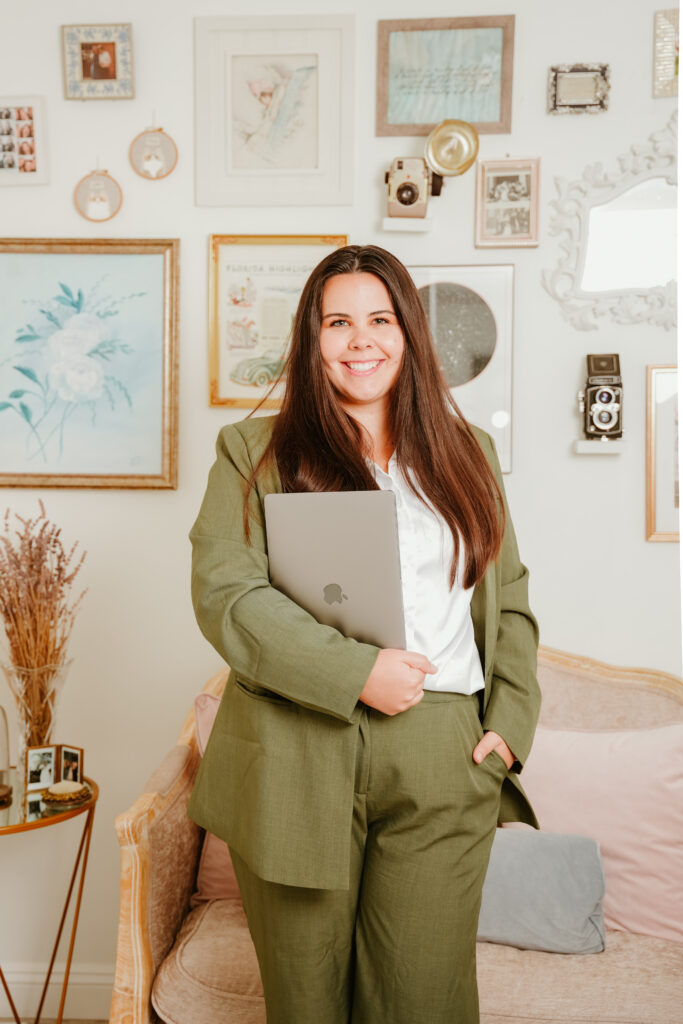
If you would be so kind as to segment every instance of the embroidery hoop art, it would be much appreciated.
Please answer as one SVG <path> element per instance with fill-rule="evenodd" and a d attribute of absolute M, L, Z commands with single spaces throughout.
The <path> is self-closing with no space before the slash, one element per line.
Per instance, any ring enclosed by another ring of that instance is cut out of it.
<path fill-rule="evenodd" d="M 144 179 L 152 181 L 157 181 L 170 175 L 176 166 L 178 158 L 178 150 L 175 142 L 162 128 L 148 127 L 133 139 L 129 148 L 129 160 L 135 172 Z M 157 148 L 161 150 L 163 156 L 165 150 L 173 158 L 170 167 L 162 173 L 154 175 L 146 172 L 142 166 L 145 159 L 152 155 Z M 151 149 L 146 153 L 145 139 L 147 139 L 147 145 L 151 145 Z"/>
<path fill-rule="evenodd" d="M 74 204 L 79 214 L 93 223 L 101 223 L 111 219 L 119 212 L 123 199 L 122 191 L 117 181 L 105 170 L 96 169 L 85 176 L 77 183 L 73 193 Z M 91 216 L 87 213 L 90 202 L 93 206 L 93 212 L 96 208 L 95 203 L 102 204 L 102 212 L 107 212 L 105 216 Z M 105 211 L 104 203 L 110 204 Z M 115 205 L 110 201 L 113 197 Z M 114 205 L 113 212 L 110 208 Z M 89 194 L 86 196 L 86 188 Z"/>

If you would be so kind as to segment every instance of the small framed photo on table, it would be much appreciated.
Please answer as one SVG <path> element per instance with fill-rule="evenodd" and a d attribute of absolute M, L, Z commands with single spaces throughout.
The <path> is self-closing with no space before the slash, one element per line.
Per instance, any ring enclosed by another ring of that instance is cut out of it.
<path fill-rule="evenodd" d="M 38 747 L 29 747 L 26 751 L 26 774 L 26 792 L 43 790 L 54 784 L 57 780 L 58 764 L 58 747 L 53 745 Z"/>
<path fill-rule="evenodd" d="M 481 248 L 533 247 L 538 245 L 539 175 L 540 158 L 521 160 L 479 161 L 477 169 L 477 185 L 475 215 L 475 246 Z"/>
<path fill-rule="evenodd" d="M 64 95 L 67 100 L 132 99 L 134 95 L 132 37 L 132 26 L 128 23 L 62 25 L 63 66 L 64 70 Z"/>
<path fill-rule="evenodd" d="M 83 749 L 81 748 L 64 745 L 60 745 L 59 750 L 59 781 L 64 781 L 83 782 Z"/>

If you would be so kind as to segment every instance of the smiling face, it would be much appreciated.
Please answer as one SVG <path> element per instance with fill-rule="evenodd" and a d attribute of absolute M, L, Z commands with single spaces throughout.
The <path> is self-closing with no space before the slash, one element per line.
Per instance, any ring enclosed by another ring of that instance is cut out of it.
<path fill-rule="evenodd" d="M 343 406 L 350 415 L 357 415 L 365 411 L 387 411 L 389 396 L 401 371 L 405 346 L 404 334 L 399 324 L 389 292 L 380 278 L 370 272 L 336 274 L 326 282 L 323 292 L 320 337 L 320 351 L 327 376 L 341 398 Z"/>

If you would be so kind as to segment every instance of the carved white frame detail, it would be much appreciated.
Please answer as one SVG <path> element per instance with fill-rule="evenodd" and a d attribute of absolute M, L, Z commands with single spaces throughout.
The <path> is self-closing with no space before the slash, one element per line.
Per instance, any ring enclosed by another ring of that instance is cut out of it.
<path fill-rule="evenodd" d="M 554 179 L 558 197 L 550 203 L 554 215 L 549 226 L 549 233 L 560 237 L 561 257 L 556 268 L 543 271 L 542 282 L 545 289 L 560 304 L 564 317 L 578 330 L 597 330 L 599 318 L 608 315 L 621 324 L 649 323 L 669 330 L 676 326 L 676 282 L 672 280 L 664 285 L 643 289 L 625 289 L 591 293 L 580 288 L 586 254 L 588 221 L 591 208 L 613 199 L 632 187 L 654 177 L 664 177 L 668 184 L 677 185 L 676 148 L 676 116 L 674 112 L 663 130 L 653 133 L 645 144 L 631 146 L 630 151 L 618 158 L 619 170 L 608 175 L 600 162 L 585 167 L 581 179 L 570 182 L 563 178 Z"/>

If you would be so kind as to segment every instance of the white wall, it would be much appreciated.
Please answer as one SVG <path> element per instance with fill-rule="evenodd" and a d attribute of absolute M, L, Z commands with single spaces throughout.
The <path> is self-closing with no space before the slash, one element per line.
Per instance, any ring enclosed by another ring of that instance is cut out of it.
<path fill-rule="evenodd" d="M 115 6 L 82 0 L 27 0 L 4 18 L 0 94 L 38 93 L 46 97 L 52 177 L 47 187 L 0 189 L 0 235 L 21 237 L 180 237 L 181 247 L 179 488 L 172 492 L 5 489 L 0 505 L 32 515 L 40 497 L 68 540 L 79 539 L 88 552 L 82 580 L 89 588 L 72 640 L 73 667 L 60 708 L 56 740 L 84 746 L 86 770 L 101 786 L 67 1015 L 107 1015 L 118 905 L 118 853 L 112 819 L 132 803 L 146 778 L 174 740 L 195 693 L 221 663 L 196 629 L 189 600 L 187 533 L 199 505 L 218 427 L 243 415 L 207 406 L 207 238 L 210 233 L 348 233 L 350 241 L 384 244 L 409 264 L 515 263 L 516 271 L 514 340 L 513 471 L 505 480 L 522 553 L 531 570 L 532 598 L 545 644 L 614 662 L 681 672 L 678 548 L 645 542 L 645 365 L 676 362 L 674 332 L 602 322 L 599 331 L 584 334 L 569 326 L 540 284 L 541 270 L 558 262 L 558 243 L 547 234 L 554 177 L 578 178 L 589 161 L 616 171 L 616 158 L 666 124 L 676 102 L 651 99 L 653 13 L 662 0 L 626 0 L 618 6 L 586 0 L 561 5 L 543 0 L 480 0 L 470 5 L 434 0 L 417 11 L 411 0 L 300 0 L 293 8 L 273 0 L 254 0 L 247 13 L 352 12 L 357 18 L 356 173 L 354 206 L 330 208 L 198 208 L 193 205 L 193 15 L 245 13 L 245 7 L 229 0 L 167 0 L 164 5 L 118 0 Z M 473 249 L 474 172 L 447 182 L 443 196 L 433 202 L 434 229 L 424 236 L 382 233 L 383 173 L 394 155 L 421 155 L 423 141 L 374 137 L 376 18 L 511 13 L 516 14 L 512 135 L 481 137 L 482 158 L 542 157 L 541 245 L 528 251 Z M 5 838 L 0 846 L 2 893 L 0 961 L 23 999 L 38 968 L 48 960 L 78 826 L 71 825 Z M 63 99 L 58 25 L 115 19 L 134 25 L 136 100 L 117 102 L 67 102 Z M 574 402 L 589 351 L 620 352 L 625 388 L 625 454 L 614 458 L 576 457 L 571 450 L 580 428 Z M 607 60 L 613 69 L 610 110 L 599 116 L 551 117 L 545 113 L 546 73 L 550 63 Z M 135 176 L 127 161 L 128 144 L 149 122 L 153 111 L 179 145 L 180 159 L 174 175 L 157 184 Z M 71 201 L 73 186 L 98 161 L 118 179 L 124 191 L 124 206 L 114 221 L 98 227 L 79 217 Z M 9 707 L 12 698 L 2 684 L 0 702 Z"/>

